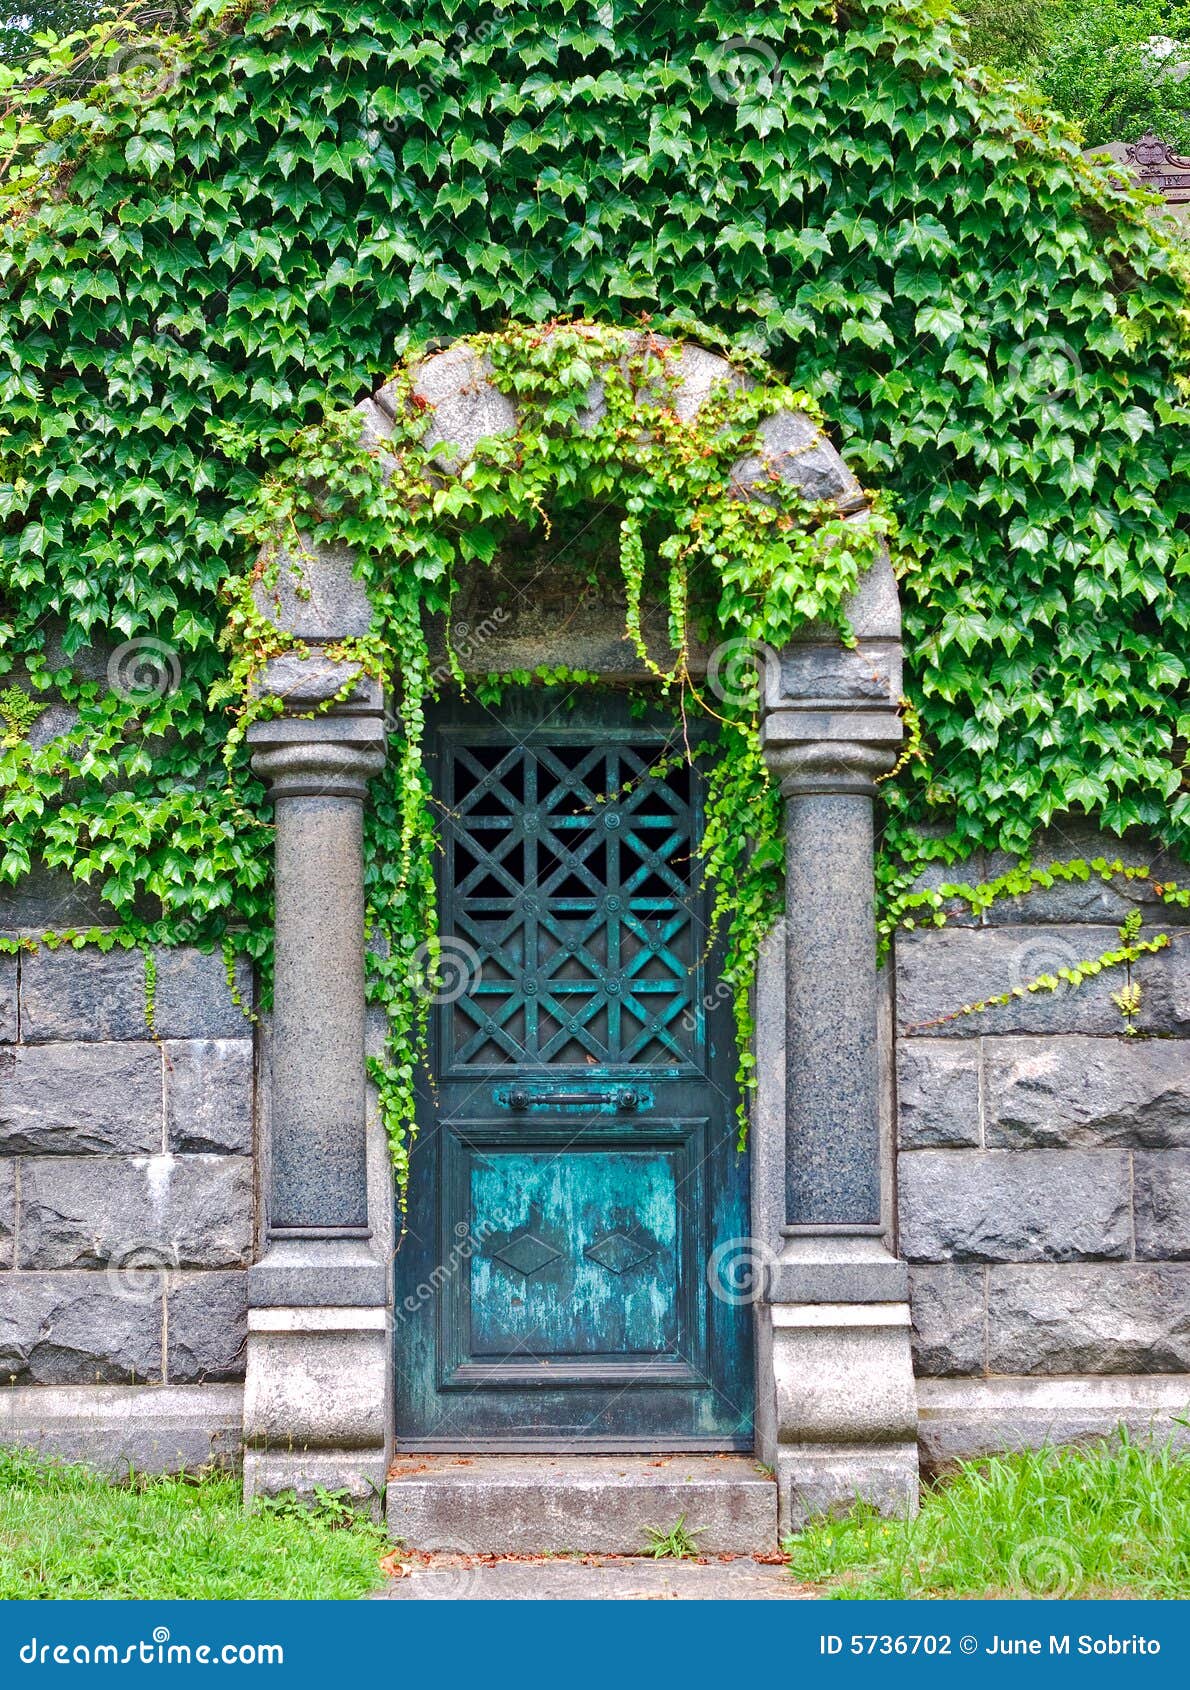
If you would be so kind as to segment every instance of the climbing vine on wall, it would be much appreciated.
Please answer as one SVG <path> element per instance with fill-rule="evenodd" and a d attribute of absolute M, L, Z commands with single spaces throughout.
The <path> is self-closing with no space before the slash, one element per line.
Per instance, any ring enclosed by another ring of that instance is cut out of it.
<path fill-rule="evenodd" d="M 57 865 L 98 888 L 136 942 L 224 942 L 262 956 L 269 944 L 268 814 L 229 717 L 206 702 L 229 678 L 219 587 L 246 566 L 261 487 L 290 462 L 299 432 L 372 390 L 410 348 L 519 321 L 639 319 L 750 351 L 815 398 L 854 468 L 888 493 L 897 514 L 909 675 L 923 749 L 883 789 L 881 895 L 895 901 L 925 860 L 956 861 L 974 847 L 1021 852 L 1056 819 L 1088 816 L 1117 835 L 1134 825 L 1183 848 L 1190 834 L 1186 765 L 1190 469 L 1184 382 L 1189 325 L 1181 261 L 1130 195 L 1082 159 L 1076 137 L 998 91 L 958 58 L 943 9 L 929 0 L 695 0 L 544 0 L 532 9 L 484 0 L 202 4 L 178 38 L 143 40 L 130 17 L 46 50 L 20 78 L 0 74 L 0 654 L 4 684 L 58 710 L 29 736 L 8 715 L 0 753 L 1 876 Z"/>
<path fill-rule="evenodd" d="M 778 410 L 813 412 L 805 395 L 773 380 L 719 385 L 691 421 L 678 416 L 682 347 L 656 337 L 580 323 L 516 328 L 459 344 L 516 404 L 517 428 L 481 440 L 463 464 L 428 431 L 433 416 L 403 368 L 386 388 L 386 405 L 396 413 L 390 438 L 367 440 L 358 412 L 335 413 L 302 431 L 243 519 L 258 561 L 228 593 L 229 677 L 212 695 L 236 708 L 235 744 L 252 719 L 281 706 L 267 686 L 267 663 L 282 652 L 307 649 L 271 617 L 284 576 L 300 595 L 319 546 L 352 545 L 361 561 L 373 610 L 373 633 L 332 649 L 391 687 L 397 722 L 386 771 L 367 823 L 371 990 L 387 1009 L 388 1050 L 372 1064 L 398 1174 L 405 1176 L 415 1090 L 441 958 L 435 911 L 436 818 L 422 756 L 427 701 L 439 690 L 427 642 L 427 616 L 449 611 L 461 573 L 497 560 L 510 530 L 545 529 L 565 511 L 614 510 L 628 634 L 679 718 L 672 756 L 687 754 L 679 720 L 704 714 L 716 724 L 716 756 L 708 762 L 708 819 L 700 852 L 713 891 L 712 928 L 725 936 L 723 979 L 733 996 L 740 1066 L 742 1132 L 753 1058 L 750 991 L 761 941 L 781 907 L 779 816 L 758 742 L 759 670 L 745 662 L 730 684 L 711 690 L 688 666 L 691 634 L 708 634 L 745 652 L 783 643 L 807 620 L 833 624 L 848 638 L 843 605 L 888 535 L 878 510 L 857 521 L 841 517 L 833 504 L 809 504 L 791 481 L 766 480 L 763 499 L 743 498 L 731 471 L 757 448 L 756 424 Z M 668 607 L 663 650 L 650 649 L 643 630 L 643 608 L 652 601 Z M 453 684 L 467 680 L 448 640 Z M 554 674 L 549 679 L 572 692 L 583 678 Z"/>

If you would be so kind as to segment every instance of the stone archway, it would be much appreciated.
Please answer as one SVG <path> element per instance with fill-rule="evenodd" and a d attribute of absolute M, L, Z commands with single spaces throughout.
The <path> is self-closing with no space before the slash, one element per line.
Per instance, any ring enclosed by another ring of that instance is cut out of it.
<path fill-rule="evenodd" d="M 750 1253 L 766 1267 L 756 1304 L 758 1457 L 776 1470 L 782 1530 L 857 1493 L 886 1508 L 902 1508 L 917 1496 L 916 1405 L 910 1357 L 906 1267 L 891 1251 L 873 906 L 872 816 L 876 777 L 893 766 L 901 736 L 899 611 L 892 569 L 886 555 L 868 572 L 848 610 L 858 643 L 846 650 L 829 631 L 810 627 L 766 667 L 762 733 L 765 756 L 786 800 L 788 911 L 758 981 L 759 1072 Z M 254 768 L 270 785 L 276 811 L 276 976 L 264 1255 L 250 1273 L 249 1345 L 244 1428 L 246 1493 L 320 1484 L 364 1493 L 382 1486 L 392 1444 L 390 1409 L 391 1288 L 382 1242 L 392 1221 L 377 1177 L 369 1200 L 364 1010 L 362 813 L 368 781 L 384 763 L 383 698 L 363 679 L 346 700 L 313 717 L 311 707 L 339 694 L 347 675 L 320 647 L 367 630 L 372 612 L 348 551 L 323 549 L 306 565 L 303 597 L 281 583 L 280 621 L 313 648 L 307 660 L 276 659 L 264 684 L 286 698 L 286 714 L 250 728 Z M 759 497 L 774 473 L 857 524 L 867 520 L 868 501 L 833 446 L 804 414 L 776 412 L 759 427 L 760 450 L 733 471 L 742 498 Z M 517 413 L 468 344 L 428 357 L 415 372 L 414 393 L 435 411 L 428 443 L 450 445 L 448 473 L 462 472 L 478 439 L 514 430 Z M 691 344 L 677 351 L 679 416 L 692 417 L 719 383 L 743 380 L 724 359 Z M 360 405 L 368 445 L 382 455 L 394 421 L 386 388 Z M 485 647 L 485 667 L 500 667 L 500 639 L 516 640 L 513 628 Z M 637 661 L 627 640 L 619 660 L 628 679 Z M 597 382 L 586 417 L 600 414 Z"/>

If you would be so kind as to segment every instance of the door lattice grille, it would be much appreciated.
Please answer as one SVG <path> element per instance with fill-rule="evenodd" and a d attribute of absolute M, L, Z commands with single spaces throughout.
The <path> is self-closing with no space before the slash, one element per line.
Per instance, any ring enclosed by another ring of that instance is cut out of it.
<path fill-rule="evenodd" d="M 706 934 L 700 917 L 699 866 L 692 855 L 695 824 L 692 770 L 683 762 L 651 772 L 659 746 L 554 743 L 454 745 L 448 747 L 446 845 L 450 855 L 451 931 L 475 947 L 481 964 L 469 993 L 444 1008 L 451 1068 L 623 1064 L 703 1070 L 702 957 Z"/>

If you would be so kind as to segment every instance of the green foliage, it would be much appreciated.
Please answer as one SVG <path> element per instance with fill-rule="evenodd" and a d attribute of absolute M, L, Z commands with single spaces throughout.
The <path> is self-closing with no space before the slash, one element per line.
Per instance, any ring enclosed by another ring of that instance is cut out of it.
<path fill-rule="evenodd" d="M 236 695 L 238 657 L 268 630 L 240 625 L 222 650 L 220 589 L 249 564 L 265 485 L 277 515 L 311 429 L 379 384 L 407 351 L 435 340 L 563 316 L 625 324 L 639 317 L 761 357 L 818 403 L 859 474 L 888 491 L 898 516 L 909 679 L 923 746 L 885 786 L 881 895 L 894 901 L 922 862 L 985 847 L 1024 852 L 1037 829 L 1071 813 L 1185 845 L 1190 831 L 1185 769 L 1187 588 L 1186 302 L 1179 256 L 1066 132 L 965 68 L 934 5 L 865 0 L 841 13 L 823 0 L 714 0 L 641 8 L 624 0 L 547 0 L 530 10 L 480 0 L 198 7 L 195 28 L 144 65 L 78 86 L 78 44 L 49 51 L 0 116 L 7 206 L 0 241 L 0 660 L 27 691 L 67 702 L 78 721 L 48 746 L 0 749 L 1 876 L 12 881 L 42 860 L 95 883 L 136 938 L 268 948 L 268 812 L 225 704 Z M 413 607 L 446 600 L 453 566 L 480 561 L 508 512 L 495 483 L 511 466 L 493 461 L 440 511 L 450 533 L 404 532 L 416 548 L 387 576 L 380 619 L 392 652 L 418 652 Z M 402 753 L 390 762 L 374 818 L 371 895 L 377 916 L 424 873 L 423 799 L 415 752 L 425 675 L 406 675 Z M 168 685 L 120 690 L 70 671 L 68 657 L 98 639 L 157 643 Z M 331 525 L 362 545 L 404 519 L 355 456 L 358 488 L 339 488 Z M 622 564 L 686 590 L 637 510 Z M 784 620 L 732 612 L 750 637 L 781 640 L 814 595 L 800 577 Z M 601 497 L 593 458 L 563 488 L 550 457 L 537 461 L 544 498 Z M 114 55 L 130 38 L 109 20 L 89 51 Z M 652 489 L 670 519 L 694 487 Z M 348 494 L 379 502 L 352 533 Z M 708 603 L 710 565 L 690 579 L 691 603 Z M 510 339 L 508 379 L 527 347 Z"/>
<path fill-rule="evenodd" d="M 379 1527 L 355 1514 L 345 1514 L 341 1500 L 332 1494 L 313 1509 L 283 1506 L 244 1513 L 239 1477 L 220 1473 L 137 1479 L 114 1485 L 82 1466 L 63 1466 L 11 1448 L 0 1451 L 0 1599 L 356 1599 L 383 1583 L 382 1558 L 390 1547 Z"/>
<path fill-rule="evenodd" d="M 435 690 L 427 646 L 426 613 L 448 613 L 460 573 L 499 559 L 508 542 L 595 507 L 618 512 L 615 554 L 627 602 L 626 623 L 643 662 L 686 717 L 707 712 L 718 725 L 718 756 L 711 765 L 702 861 L 715 890 L 711 927 L 726 934 L 724 973 L 735 1003 L 743 1134 L 753 1060 L 750 991 L 760 944 L 781 906 L 779 815 L 758 745 L 759 685 L 754 666 L 716 697 L 705 698 L 686 668 L 691 622 L 750 653 L 765 639 L 781 645 L 807 620 L 833 623 L 849 638 L 842 607 L 888 532 L 878 511 L 858 525 L 804 500 L 792 483 L 775 481 L 763 501 L 741 499 L 732 484 L 732 467 L 757 448 L 756 425 L 775 411 L 811 410 L 804 394 L 770 380 L 721 385 L 690 423 L 679 420 L 674 404 L 681 377 L 677 347 L 652 336 L 581 323 L 474 337 L 469 344 L 490 366 L 494 384 L 517 400 L 518 429 L 477 443 L 466 464 L 441 463 L 442 449 L 423 444 L 429 418 L 403 369 L 394 382 L 396 419 L 379 453 L 362 442 L 358 413 L 334 413 L 303 431 L 244 519 L 260 559 L 229 593 L 230 681 L 216 692 L 240 703 L 233 742 L 251 717 L 276 706 L 259 683 L 268 657 L 298 644 L 261 611 L 283 570 L 298 573 L 313 547 L 346 543 L 357 547 L 373 607 L 373 632 L 340 652 L 393 685 L 398 724 L 366 832 L 370 988 L 388 1012 L 388 1050 L 371 1064 L 401 1188 L 407 1175 L 416 1072 L 426 1057 L 428 1020 L 441 966 L 435 892 L 436 825 L 422 753 L 426 703 Z M 659 664 L 641 634 L 645 599 L 668 605 L 671 656 Z M 572 689 L 596 678 L 554 668 L 535 675 L 540 685 Z M 592 425 L 579 425 L 595 380 L 602 382 L 604 415 Z M 484 701 L 495 703 L 498 679 L 488 676 Z"/>
<path fill-rule="evenodd" d="M 988 0 L 970 8 L 970 47 L 974 57 L 1032 85 L 1046 102 L 1077 122 L 1088 146 L 1116 140 L 1133 141 L 1151 127 L 1166 141 L 1190 148 L 1190 88 L 1177 68 L 1190 65 L 1190 14 L 1181 0 Z"/>
<path fill-rule="evenodd" d="M 649 1545 L 647 1553 L 654 1559 L 670 1558 L 679 1560 L 696 1558 L 699 1553 L 697 1538 L 707 1528 L 699 1527 L 691 1528 L 686 1525 L 687 1516 L 684 1512 L 668 1530 L 653 1526 L 645 1526 L 643 1530 Z"/>
<path fill-rule="evenodd" d="M 832 1598 L 881 1599 L 936 1597 L 1096 1598 L 1105 1596 L 1183 1598 L 1190 1594 L 1190 1541 L 1184 1528 L 1190 1505 L 1190 1459 L 1167 1445 L 1134 1443 L 1123 1433 L 1102 1447 L 1030 1451 L 960 1465 L 955 1473 L 924 1493 L 920 1514 L 913 1520 L 882 1520 L 868 1507 L 859 1507 L 846 1518 L 816 1521 L 786 1545 L 790 1569 L 799 1580 L 828 1586 L 822 1594 Z"/>

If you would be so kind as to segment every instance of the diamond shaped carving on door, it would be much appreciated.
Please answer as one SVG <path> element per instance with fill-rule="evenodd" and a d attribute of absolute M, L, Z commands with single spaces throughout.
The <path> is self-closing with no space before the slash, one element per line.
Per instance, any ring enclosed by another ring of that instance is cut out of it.
<path fill-rule="evenodd" d="M 693 913 L 700 872 L 693 851 L 692 772 L 681 760 L 652 767 L 655 747 L 562 742 L 512 745 L 451 746 L 445 831 L 452 860 L 449 930 L 474 947 L 480 959 L 479 978 L 449 1009 L 447 1030 L 453 1066 L 654 1064 L 701 1068 L 702 1011 L 697 988 L 706 936 Z"/>

